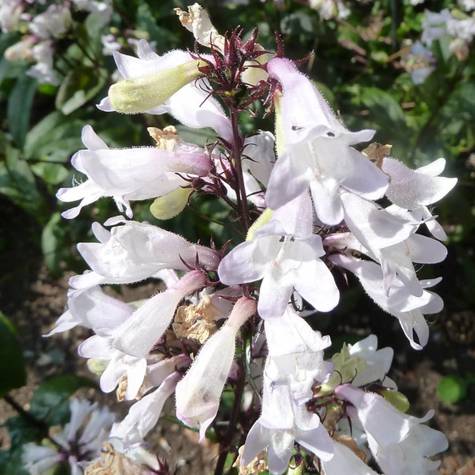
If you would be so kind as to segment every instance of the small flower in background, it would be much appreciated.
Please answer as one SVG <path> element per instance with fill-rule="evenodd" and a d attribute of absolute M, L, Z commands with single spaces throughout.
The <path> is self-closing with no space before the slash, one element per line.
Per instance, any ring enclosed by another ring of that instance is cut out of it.
<path fill-rule="evenodd" d="M 419 40 L 403 51 L 401 62 L 405 70 L 409 73 L 414 84 L 418 85 L 423 84 L 426 79 L 435 69 L 435 59 L 433 54 L 430 49 L 426 47 Z"/>
<path fill-rule="evenodd" d="M 107 408 L 93 404 L 86 400 L 72 398 L 70 402 L 70 421 L 62 428 L 51 428 L 49 436 L 41 446 L 30 442 L 23 447 L 23 463 L 31 475 L 42 475 L 50 472 L 52 468 L 64 463 L 69 465 L 72 475 L 80 475 L 87 464 L 100 454 L 103 443 L 107 441 L 110 429 L 115 419 L 115 415 Z"/>

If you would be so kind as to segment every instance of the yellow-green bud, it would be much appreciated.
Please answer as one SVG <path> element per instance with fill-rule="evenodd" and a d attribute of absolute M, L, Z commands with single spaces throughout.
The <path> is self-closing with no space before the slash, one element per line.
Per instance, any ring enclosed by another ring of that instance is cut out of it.
<path fill-rule="evenodd" d="M 247 233 L 246 240 L 246 241 L 250 241 L 254 238 L 256 231 L 269 222 L 272 217 L 273 212 L 270 208 L 266 208 L 262 214 L 258 217 L 250 227 Z"/>
<path fill-rule="evenodd" d="M 105 370 L 108 364 L 108 360 L 98 359 L 88 359 L 87 361 L 87 365 L 90 372 L 100 377 Z"/>
<path fill-rule="evenodd" d="M 141 113 L 158 106 L 162 104 L 169 98 L 183 87 L 192 81 L 198 78 L 202 75 L 198 68 L 200 64 L 200 60 L 194 60 L 179 65 L 156 73 L 143 76 L 138 78 L 122 80 L 111 86 L 108 94 L 111 104 L 117 112 L 129 114 Z"/>
<path fill-rule="evenodd" d="M 385 389 L 381 393 L 385 400 L 389 402 L 393 406 L 400 411 L 404 413 L 410 408 L 410 404 L 406 396 L 401 392 L 389 389 Z"/>
<path fill-rule="evenodd" d="M 155 199 L 150 208 L 151 213 L 156 219 L 165 220 L 172 219 L 182 212 L 188 202 L 189 197 L 193 190 L 190 188 L 181 188 L 172 191 L 165 195 Z"/>

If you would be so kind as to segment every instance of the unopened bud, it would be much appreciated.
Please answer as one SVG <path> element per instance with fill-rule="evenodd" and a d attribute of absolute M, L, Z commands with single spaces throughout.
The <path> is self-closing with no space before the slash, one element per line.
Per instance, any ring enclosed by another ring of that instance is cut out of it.
<path fill-rule="evenodd" d="M 385 400 L 387 401 L 398 410 L 405 413 L 410 408 L 410 404 L 406 396 L 402 393 L 398 391 L 388 389 L 384 389 L 381 393 Z"/>
<path fill-rule="evenodd" d="M 162 71 L 158 73 L 148 75 L 133 79 L 126 79 L 118 82 L 110 87 L 108 95 L 112 105 L 117 112 L 129 114 L 142 113 L 162 104 L 169 98 L 183 87 L 192 81 L 200 77 L 202 74 L 199 70 L 200 60 L 193 60 Z"/>
<path fill-rule="evenodd" d="M 90 372 L 100 377 L 105 370 L 109 362 L 107 360 L 97 359 L 88 359 L 87 362 L 87 366 Z"/>
<path fill-rule="evenodd" d="M 21 61 L 28 61 L 33 59 L 33 52 L 32 48 L 35 42 L 35 38 L 31 36 L 27 36 L 19 42 L 14 44 L 5 50 L 4 56 L 7 60 L 12 62 Z"/>
<path fill-rule="evenodd" d="M 180 187 L 163 196 L 156 198 L 150 207 L 151 214 L 156 218 L 162 220 L 168 220 L 173 218 L 180 214 L 187 205 L 189 197 L 193 190 L 190 188 L 182 188 Z"/>

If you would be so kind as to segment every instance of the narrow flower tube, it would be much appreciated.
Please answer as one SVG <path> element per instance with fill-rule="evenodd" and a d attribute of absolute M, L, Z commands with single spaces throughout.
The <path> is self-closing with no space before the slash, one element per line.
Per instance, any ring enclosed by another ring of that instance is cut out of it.
<path fill-rule="evenodd" d="M 219 406 L 220 397 L 232 366 L 235 350 L 235 339 L 237 333 L 246 320 L 256 312 L 256 304 L 254 300 L 246 297 L 241 297 L 236 303 L 226 323 L 213 335 L 206 341 L 193 364 L 182 380 L 178 383 L 176 391 L 176 403 L 177 417 L 191 427 L 200 427 L 200 440 L 203 440 L 207 429 L 216 416 Z"/>
<path fill-rule="evenodd" d="M 170 113 L 173 117 L 188 127 L 195 128 L 209 127 L 214 129 L 218 135 L 228 141 L 232 141 L 232 129 L 230 121 L 218 101 L 208 95 L 209 84 L 205 78 L 200 78 L 186 83 L 156 108 L 150 103 L 142 103 L 142 96 L 139 91 L 137 99 L 139 104 L 146 108 L 143 112 L 154 114 Z M 197 64 L 190 53 L 178 50 L 172 50 L 161 56 L 157 55 L 145 40 L 140 40 L 137 45 L 137 52 L 138 58 L 115 52 L 113 56 L 120 74 L 124 80 L 133 81 L 126 86 L 121 86 L 112 93 L 119 93 L 119 103 L 121 99 L 120 95 L 124 90 L 133 88 L 134 80 L 151 81 L 159 75 L 162 79 L 177 67 L 181 67 L 181 83 L 193 76 L 196 72 Z M 157 84 L 159 91 L 151 90 L 152 99 L 159 102 L 177 86 L 176 78 L 171 78 L 172 85 Z M 105 97 L 97 107 L 101 110 L 108 112 L 115 111 L 110 97 Z M 132 102 L 128 105 L 133 110 L 137 105 Z M 166 94 L 160 88 L 166 88 Z M 184 63 L 188 65 L 183 70 Z M 152 87 L 152 84 L 144 84 Z"/>
<path fill-rule="evenodd" d="M 180 376 L 179 372 L 174 372 L 166 378 L 156 390 L 150 393 L 137 402 L 131 407 L 127 416 L 119 423 L 113 426 L 110 434 L 110 438 L 114 445 L 117 444 L 120 450 L 126 453 L 134 447 L 141 444 L 146 436 L 153 428 L 156 424 L 159 418 L 166 400 L 172 395 Z"/>
<path fill-rule="evenodd" d="M 108 93 L 110 101 L 115 110 L 122 113 L 129 114 L 143 113 L 150 109 L 161 105 L 174 94 L 189 83 L 203 75 L 199 70 L 200 61 L 195 59 L 158 72 L 132 79 L 128 79 L 122 80 L 111 86 Z"/>
<path fill-rule="evenodd" d="M 193 176 L 206 176 L 211 167 L 211 161 L 206 151 L 197 146 L 180 142 L 173 150 L 167 150 L 156 147 L 138 147 L 126 149 L 110 149 L 105 143 L 94 131 L 91 126 L 87 124 L 82 131 L 82 141 L 87 148 L 76 153 L 71 160 L 73 167 L 86 176 L 87 180 L 76 186 L 68 188 L 60 188 L 57 193 L 57 198 L 65 203 L 80 201 L 79 205 L 62 213 L 63 218 L 71 219 L 77 217 L 83 207 L 94 202 L 102 197 L 112 197 L 120 211 L 125 211 L 128 217 L 133 216 L 129 201 L 138 201 L 162 196 L 188 185 L 187 181 L 177 174 L 187 174 Z"/>
<path fill-rule="evenodd" d="M 80 254 L 93 271 L 72 278 L 70 284 L 77 289 L 104 283 L 133 283 L 154 276 L 163 269 L 187 270 L 197 263 L 207 270 L 216 269 L 219 262 L 218 254 L 213 250 L 207 247 L 190 243 L 182 237 L 153 225 L 131 221 L 121 220 L 109 221 L 105 224 L 118 224 L 109 231 L 98 224 L 93 230 L 100 242 L 96 243 L 79 243 L 77 247 Z"/>
<path fill-rule="evenodd" d="M 147 356 L 153 347 L 169 326 L 172 320 L 179 302 L 187 295 L 203 287 L 206 283 L 206 277 L 201 271 L 191 271 L 184 276 L 175 286 L 169 288 L 165 291 L 151 298 L 146 302 L 126 321 L 115 331 L 115 336 L 113 342 L 114 346 L 125 353 L 140 358 Z"/>

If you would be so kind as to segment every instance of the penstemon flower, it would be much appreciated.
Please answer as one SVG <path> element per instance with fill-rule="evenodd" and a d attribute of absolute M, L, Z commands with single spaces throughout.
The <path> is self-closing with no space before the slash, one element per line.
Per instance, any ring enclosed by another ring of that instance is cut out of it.
<path fill-rule="evenodd" d="M 70 421 L 62 428 L 51 428 L 49 436 L 42 445 L 31 443 L 25 444 L 23 451 L 23 462 L 26 469 L 33 475 L 41 475 L 49 472 L 53 469 L 64 463 L 68 464 L 72 474 L 78 475 L 83 473 L 83 468 L 99 454 L 103 443 L 107 441 L 110 429 L 116 416 L 107 408 L 100 407 L 86 400 L 76 399 L 70 399 Z"/>
<path fill-rule="evenodd" d="M 424 424 L 428 421 L 403 414 L 409 404 L 389 376 L 394 350 L 379 347 L 375 334 L 330 355 L 331 338 L 314 330 L 305 316 L 330 311 L 339 304 L 341 281 L 336 274 L 353 273 L 369 297 L 386 312 L 397 318 L 413 349 L 421 350 L 430 338 L 425 315 L 441 311 L 443 300 L 430 290 L 440 279 L 421 279 L 414 265 L 439 263 L 446 257 L 445 233 L 430 209 L 454 187 L 456 179 L 440 177 L 446 163 L 442 158 L 415 170 L 389 155 L 390 146 L 376 159 L 371 159 L 371 146 L 362 153 L 357 146 L 372 139 L 375 130 L 349 131 L 331 109 L 316 87 L 279 48 L 277 53 L 262 49 L 256 32 L 244 41 L 241 29 L 222 35 L 215 29 L 207 12 L 197 4 L 175 13 L 206 52 L 171 51 L 160 56 L 144 41 L 137 43 L 137 58 L 116 52 L 114 57 L 122 79 L 112 86 L 99 108 L 107 112 L 158 114 L 168 113 L 188 128 L 212 127 L 217 137 L 203 148 L 184 142 L 175 128 L 148 129 L 157 147 L 109 149 L 88 125 L 82 132 L 85 148 L 72 157 L 73 167 L 86 178 L 80 185 L 60 190 L 57 197 L 66 202 L 81 201 L 78 207 L 65 211 L 65 218 L 75 218 L 82 207 L 102 197 L 112 198 L 129 219 L 119 216 L 91 228 L 98 242 L 78 243 L 78 251 L 91 269 L 71 278 L 67 309 L 49 335 L 83 326 L 93 333 L 78 348 L 98 377 L 103 392 L 115 391 L 119 401 L 134 401 L 123 421 L 115 424 L 109 437 L 112 450 L 134 463 L 150 466 L 151 473 L 161 473 L 160 463 L 145 450 L 144 442 L 166 410 L 166 401 L 175 395 L 177 420 L 199 432 L 201 440 L 210 435 L 219 442 L 220 448 L 215 474 L 222 474 L 229 458 L 247 474 L 247 466 L 267 466 L 272 474 L 285 473 L 292 459 L 327 475 L 374 474 L 375 463 L 388 475 L 433 473 L 437 463 L 430 458 L 446 448 L 445 436 Z M 223 201 L 243 237 L 241 241 L 218 248 L 208 236 L 198 245 L 148 222 L 132 221 L 134 201 L 151 200 L 151 213 L 162 220 L 176 216 L 199 194 Z M 144 301 L 125 303 L 107 295 L 101 286 L 136 283 L 146 279 L 157 282 L 157 293 Z M 275 132 L 255 130 L 245 137 L 239 125 L 239 113 L 250 110 L 257 101 L 277 119 Z M 221 405 L 222 395 L 231 396 L 232 407 Z M 425 225 L 434 238 L 421 234 Z"/>

